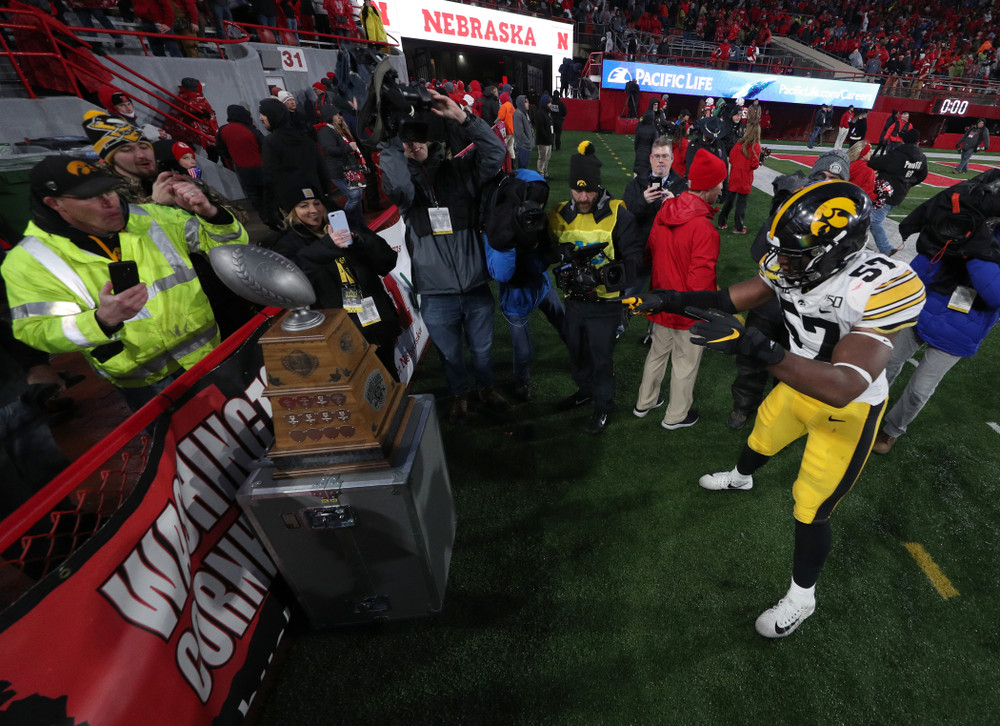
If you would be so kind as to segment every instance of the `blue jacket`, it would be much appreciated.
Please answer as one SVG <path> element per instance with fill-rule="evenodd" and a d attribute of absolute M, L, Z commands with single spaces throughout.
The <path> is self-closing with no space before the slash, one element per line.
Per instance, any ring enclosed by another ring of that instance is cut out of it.
<path fill-rule="evenodd" d="M 916 330 L 921 339 L 929 345 L 956 356 L 969 357 L 975 354 L 981 342 L 1000 318 L 1000 264 L 984 260 L 947 257 L 932 266 L 930 258 L 920 253 L 909 264 L 924 283 L 927 290 L 927 299 L 918 319 Z M 977 293 L 971 310 L 967 313 L 949 309 L 948 304 L 956 283 L 974 288 Z"/>
<path fill-rule="evenodd" d="M 498 283 L 498 295 L 501 311 L 507 316 L 527 316 L 537 307 L 552 287 L 544 256 L 540 250 L 527 250 L 516 247 L 502 252 L 496 250 L 486 242 L 486 260 L 489 273 Z M 516 172 L 517 177 L 528 181 L 542 181 L 543 177 L 534 171 L 521 169 Z"/>

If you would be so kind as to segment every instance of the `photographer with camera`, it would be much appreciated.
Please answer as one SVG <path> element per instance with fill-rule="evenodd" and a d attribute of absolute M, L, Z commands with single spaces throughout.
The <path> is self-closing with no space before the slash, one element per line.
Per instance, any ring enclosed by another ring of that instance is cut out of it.
<path fill-rule="evenodd" d="M 509 328 L 513 352 L 514 397 L 522 401 L 531 399 L 530 369 L 533 347 L 529 327 L 529 317 L 537 307 L 562 337 L 565 308 L 551 281 L 547 271 L 551 262 L 553 245 L 544 208 L 548 200 L 549 186 L 540 174 L 524 168 L 506 177 L 493 198 L 484 200 L 484 230 L 486 238 L 486 260 L 491 277 L 496 280 L 500 308 Z"/>
<path fill-rule="evenodd" d="M 480 234 L 478 214 L 483 186 L 497 174 L 507 151 L 486 122 L 436 91 L 428 91 L 426 103 L 430 119 L 440 119 L 460 128 L 475 148 L 454 159 L 446 156 L 442 142 L 431 139 L 430 125 L 424 120 L 409 120 L 399 126 L 399 135 L 384 145 L 380 160 L 385 192 L 399 209 L 406 227 L 406 243 L 412 262 L 414 291 L 420 295 L 420 313 L 442 358 L 446 380 L 455 397 L 449 414 L 452 421 L 464 417 L 468 410 L 469 380 L 463 357 L 467 340 L 480 401 L 496 409 L 507 409 L 508 403 L 495 389 L 492 362 L 494 300 L 488 284 L 483 241 Z"/>
<path fill-rule="evenodd" d="M 591 142 L 584 140 L 570 160 L 570 201 L 561 203 L 548 215 L 552 232 L 560 247 L 562 264 L 556 271 L 556 282 L 566 294 L 565 336 L 571 359 L 572 376 L 579 389 L 560 404 L 564 408 L 573 408 L 593 401 L 594 410 L 586 428 L 587 434 L 598 435 L 606 428 L 613 406 L 615 388 L 613 364 L 613 353 L 617 328 L 621 321 L 620 307 L 614 303 L 622 297 L 621 292 L 634 283 L 643 256 L 644 240 L 640 238 L 634 217 L 621 200 L 614 200 L 601 185 L 601 163 Z"/>
<path fill-rule="evenodd" d="M 715 212 L 712 206 L 718 199 L 727 174 L 726 163 L 706 150 L 702 149 L 697 152 L 689 170 L 690 190 L 663 201 L 653 225 L 648 244 L 652 259 L 652 284 L 654 289 L 671 289 L 685 291 L 716 290 L 716 266 L 720 249 L 720 235 L 711 222 Z M 694 322 L 690 317 L 664 312 L 651 316 L 653 327 L 651 345 L 644 364 L 642 380 L 633 414 L 641 419 L 664 403 L 660 388 L 668 362 L 672 361 L 670 385 L 670 401 L 661 424 L 663 428 L 670 430 L 693 426 L 700 418 L 693 406 L 693 393 L 703 348 L 691 342 L 689 330 Z"/>

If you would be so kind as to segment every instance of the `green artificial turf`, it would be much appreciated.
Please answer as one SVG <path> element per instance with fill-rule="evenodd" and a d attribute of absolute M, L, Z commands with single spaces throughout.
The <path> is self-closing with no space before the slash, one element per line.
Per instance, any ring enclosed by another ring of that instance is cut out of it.
<path fill-rule="evenodd" d="M 791 489 L 803 447 L 800 441 L 771 460 L 748 492 L 708 492 L 696 485 L 700 474 L 731 468 L 749 432 L 726 429 L 734 364 L 726 356 L 706 351 L 694 393 L 701 421 L 690 429 L 664 431 L 656 411 L 642 420 L 631 415 L 646 350 L 640 343 L 646 322 L 635 317 L 616 348 L 617 409 L 604 435 L 594 438 L 582 432 L 590 411 L 557 412 L 554 403 L 574 390 L 562 342 L 540 314 L 532 317 L 534 400 L 501 417 L 474 406 L 465 423 L 441 422 L 459 524 L 443 613 L 427 619 L 324 631 L 295 631 L 261 708 L 258 724 L 989 724 L 1000 697 L 1000 588 L 997 571 L 999 449 L 996 363 L 997 335 L 988 337 L 977 356 L 956 366 L 889 456 L 872 456 L 859 481 L 833 516 L 834 547 L 817 587 L 818 610 L 787 640 L 769 641 L 755 634 L 753 620 L 786 592 L 790 578 L 792 540 Z M 604 163 L 604 183 L 618 195 L 631 175 L 631 137 L 590 134 Z M 724 286 L 754 273 L 748 250 L 752 235 L 723 234 L 718 280 Z M 450 403 L 436 354 L 429 350 L 416 375 L 412 392 L 435 394 L 443 418 Z M 563 150 L 552 155 L 552 203 L 567 198 L 568 158 L 582 133 L 565 132 Z M 959 594 L 944 599 L 904 545 L 919 543 Z M 509 385 L 511 350 L 506 325 L 497 315 L 494 365 L 504 386 Z M 757 229 L 766 216 L 771 198 L 755 190 L 748 206 L 747 228 Z M 908 365 L 892 390 L 898 396 L 911 369 Z"/>

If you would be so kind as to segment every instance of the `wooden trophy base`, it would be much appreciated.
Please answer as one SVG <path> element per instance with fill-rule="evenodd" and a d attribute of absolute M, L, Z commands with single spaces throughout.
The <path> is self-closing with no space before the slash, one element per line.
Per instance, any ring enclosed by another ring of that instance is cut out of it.
<path fill-rule="evenodd" d="M 275 479 L 318 474 L 334 468 L 341 471 L 355 471 L 388 467 L 387 459 L 403 417 L 405 387 L 388 373 L 376 355 L 374 346 L 369 344 L 345 311 L 337 309 L 320 311 L 327 317 L 320 325 L 304 330 L 285 330 L 280 325 L 286 314 L 261 339 L 268 384 L 264 394 L 272 404 L 275 442 L 269 454 L 276 467 Z"/>

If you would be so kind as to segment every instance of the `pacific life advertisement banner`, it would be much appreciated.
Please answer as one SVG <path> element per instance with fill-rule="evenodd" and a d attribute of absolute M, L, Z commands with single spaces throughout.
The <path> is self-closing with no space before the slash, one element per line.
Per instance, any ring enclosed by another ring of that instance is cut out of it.
<path fill-rule="evenodd" d="M 684 95 L 704 96 L 814 105 L 829 103 L 836 106 L 852 105 L 856 108 L 872 109 L 881 85 L 873 83 L 792 76 L 644 63 L 605 59 L 602 71 L 602 88 L 623 89 L 628 81 L 635 79 L 642 91 Z"/>

